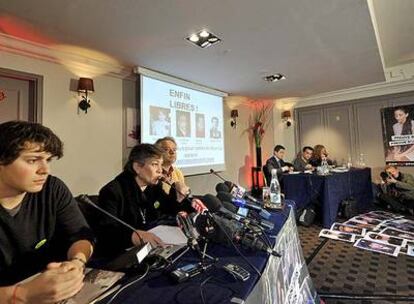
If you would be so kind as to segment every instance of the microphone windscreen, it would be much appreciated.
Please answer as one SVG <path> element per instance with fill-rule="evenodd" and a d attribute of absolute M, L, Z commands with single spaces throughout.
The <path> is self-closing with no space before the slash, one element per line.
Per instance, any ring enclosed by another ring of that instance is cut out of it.
<path fill-rule="evenodd" d="M 223 201 L 222 204 L 223 207 L 231 212 L 235 214 L 237 214 L 238 210 L 238 206 L 237 208 L 233 203 L 227 201 Z"/>
<path fill-rule="evenodd" d="M 220 208 L 221 207 L 221 203 L 219 199 L 213 195 L 211 194 L 207 194 L 203 196 L 202 201 L 205 205 L 209 211 L 213 213 L 218 211 Z"/>
<path fill-rule="evenodd" d="M 228 186 L 224 183 L 218 183 L 215 188 L 215 189 L 217 193 L 220 192 L 228 192 L 226 193 L 230 192 L 230 190 Z"/>
<path fill-rule="evenodd" d="M 227 187 L 228 187 L 230 193 L 232 190 L 232 188 L 236 185 L 234 184 L 230 181 L 226 181 L 224 182 Z"/>
<path fill-rule="evenodd" d="M 225 201 L 230 202 L 232 202 L 233 196 L 228 192 L 219 191 L 218 193 L 217 191 L 217 197 L 221 202 Z"/>
<path fill-rule="evenodd" d="M 226 209 L 234 213 L 237 213 L 238 209 L 232 202 L 233 197 L 230 193 L 224 192 L 219 192 L 217 193 L 217 197 L 221 202 L 222 206 Z"/>

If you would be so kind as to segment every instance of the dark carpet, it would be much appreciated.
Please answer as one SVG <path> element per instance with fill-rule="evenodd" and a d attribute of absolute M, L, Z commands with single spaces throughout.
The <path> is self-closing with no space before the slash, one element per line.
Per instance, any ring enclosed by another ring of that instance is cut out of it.
<path fill-rule="evenodd" d="M 390 304 L 414 303 L 414 257 L 401 255 L 396 258 L 355 248 L 353 244 L 339 241 L 328 240 L 317 253 L 315 251 L 324 239 L 318 237 L 321 227 L 314 225 L 310 227 L 299 226 L 299 233 L 305 259 L 308 264 L 308 268 L 318 293 L 329 295 L 323 298 L 326 304 L 348 304 L 367 303 Z M 331 298 L 334 294 L 342 297 L 346 295 L 381 296 L 394 296 L 394 300 L 367 299 Z M 411 299 L 401 298 L 411 296 Z"/>

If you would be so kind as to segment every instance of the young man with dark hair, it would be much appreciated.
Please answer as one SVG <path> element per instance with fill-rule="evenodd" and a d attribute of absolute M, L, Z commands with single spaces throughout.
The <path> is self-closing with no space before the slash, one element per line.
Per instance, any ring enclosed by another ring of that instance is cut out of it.
<path fill-rule="evenodd" d="M 293 162 L 293 166 L 295 171 L 300 171 L 302 172 L 308 170 L 313 170 L 314 168 L 310 163 L 309 165 L 309 160 L 311 159 L 313 152 L 313 148 L 309 146 L 305 146 L 302 150 L 302 153 L 299 155 L 297 157 Z"/>
<path fill-rule="evenodd" d="M 93 235 L 70 192 L 64 183 L 56 177 L 49 175 L 49 164 L 53 157 L 59 158 L 63 156 L 63 145 L 59 138 L 49 129 L 37 123 L 18 121 L 11 121 L 0 124 L 0 287 L 0 299 L 0 303 L 56 303 L 77 293 L 83 285 L 83 269 L 92 252 Z M 40 272 L 37 276 L 27 282 L 17 283 L 23 279 Z"/>
<path fill-rule="evenodd" d="M 279 181 L 281 182 L 282 175 L 284 172 L 293 171 L 293 167 L 292 165 L 287 163 L 283 160 L 285 153 L 285 147 L 281 145 L 276 145 L 273 152 L 273 156 L 267 160 L 265 165 L 263 169 L 267 184 L 270 185 L 271 179 L 271 173 L 272 169 L 276 169 Z"/>
<path fill-rule="evenodd" d="M 109 256 L 114 256 L 121 253 L 126 249 L 133 246 L 141 245 L 141 241 L 148 242 L 154 247 L 159 245 L 163 245 L 162 241 L 154 234 L 146 231 L 154 226 L 162 215 L 174 215 L 185 205 L 180 203 L 184 198 L 185 190 L 176 185 L 178 191 L 170 191 L 168 195 L 165 192 L 160 181 L 162 174 L 163 152 L 154 145 L 148 144 L 138 144 L 131 151 L 127 162 L 122 173 L 121 173 L 99 191 L 99 203 L 102 208 L 126 222 L 137 230 L 134 232 L 105 215 L 100 216 L 99 226 L 97 230 L 98 238 L 98 248 L 102 254 Z"/>

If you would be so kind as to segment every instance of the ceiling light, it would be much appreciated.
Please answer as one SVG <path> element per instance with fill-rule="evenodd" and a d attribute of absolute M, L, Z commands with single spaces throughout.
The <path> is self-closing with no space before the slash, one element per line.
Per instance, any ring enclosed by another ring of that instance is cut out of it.
<path fill-rule="evenodd" d="M 195 34 L 191 35 L 188 39 L 193 42 L 195 42 L 199 41 L 199 36 Z"/>
<path fill-rule="evenodd" d="M 221 39 L 210 32 L 206 30 L 200 30 L 200 31 L 186 38 L 186 40 L 187 40 L 193 43 L 202 48 L 206 48 L 221 41 Z"/>
<path fill-rule="evenodd" d="M 205 30 L 202 30 L 199 34 L 199 36 L 205 38 L 209 36 L 211 34 Z"/>
<path fill-rule="evenodd" d="M 287 78 L 283 75 L 279 73 L 271 75 L 270 75 L 263 77 L 263 79 L 269 82 L 276 82 L 280 80 L 286 79 Z"/>

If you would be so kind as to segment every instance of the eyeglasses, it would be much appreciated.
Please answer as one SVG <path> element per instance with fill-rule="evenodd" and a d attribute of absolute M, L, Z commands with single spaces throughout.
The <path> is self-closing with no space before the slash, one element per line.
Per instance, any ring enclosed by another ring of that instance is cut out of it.
<path fill-rule="evenodd" d="M 176 154 L 177 150 L 176 149 L 168 148 L 163 148 L 162 150 L 167 153 L 172 154 Z"/>

